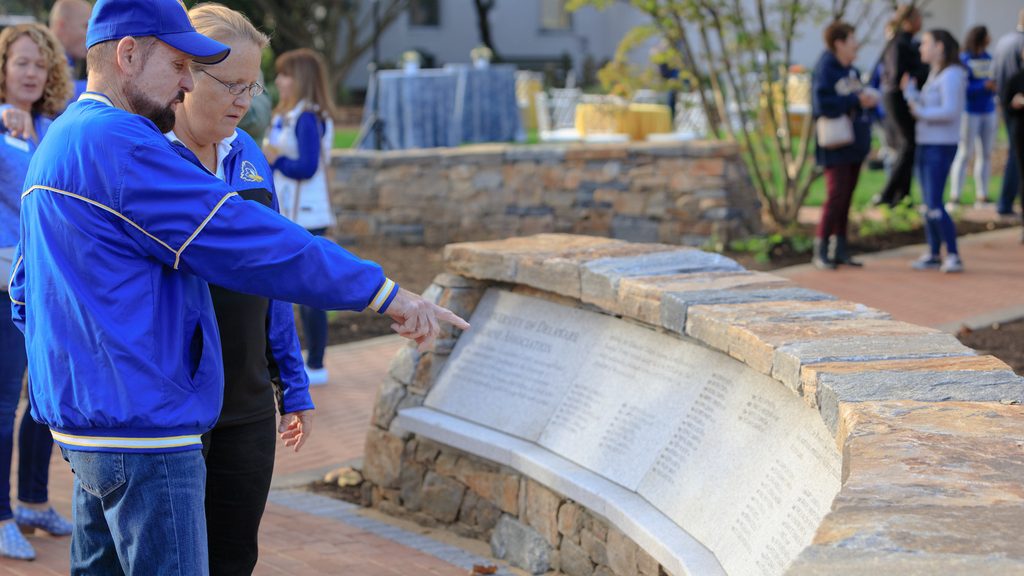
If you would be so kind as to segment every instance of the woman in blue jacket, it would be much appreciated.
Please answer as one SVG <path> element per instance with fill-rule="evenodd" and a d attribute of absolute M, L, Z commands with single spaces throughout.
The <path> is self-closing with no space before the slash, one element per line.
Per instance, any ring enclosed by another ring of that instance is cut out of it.
<path fill-rule="evenodd" d="M 310 433 L 313 411 L 290 303 L 240 293 L 210 284 L 221 341 L 224 371 L 224 402 L 217 425 L 203 437 L 207 471 L 205 502 L 211 575 L 251 574 L 257 561 L 259 528 L 270 486 L 275 457 L 275 414 L 281 412 L 280 432 L 288 436 L 286 444 L 298 450 Z M 198 32 L 231 47 L 230 55 L 220 64 L 194 67 L 195 88 L 177 108 L 175 127 L 167 136 L 182 155 L 229 183 L 245 199 L 279 210 L 271 170 L 258 144 L 237 126 L 254 98 L 264 90 L 260 83 L 260 55 L 269 40 L 241 14 L 217 3 L 202 3 L 189 10 L 189 17 Z"/>
<path fill-rule="evenodd" d="M 951 210 L 959 203 L 966 173 L 965 167 L 972 154 L 974 158 L 975 204 L 987 203 L 991 166 L 992 147 L 998 127 L 995 103 L 997 90 L 993 72 L 992 56 L 985 50 L 992 40 L 986 26 L 975 26 L 967 33 L 960 59 L 967 72 L 967 82 L 966 105 L 962 117 L 961 137 L 952 168 L 950 202 L 946 211 Z"/>
<path fill-rule="evenodd" d="M 852 123 L 854 140 L 847 144 L 832 148 L 816 145 L 816 158 L 818 165 L 823 167 L 826 184 L 826 197 L 814 242 L 813 265 L 823 269 L 834 269 L 840 264 L 860 266 L 849 254 L 847 235 L 849 209 L 861 168 L 870 148 L 871 118 L 869 112 L 878 102 L 877 92 L 866 88 L 862 85 L 859 71 L 852 65 L 859 50 L 854 28 L 845 22 L 837 21 L 829 25 L 824 32 L 824 39 L 827 49 L 820 58 L 813 72 L 812 85 L 813 114 L 816 119 L 821 117 L 834 118 L 848 117 Z"/>
<path fill-rule="evenodd" d="M 29 160 L 51 123 L 51 118 L 60 112 L 71 94 L 71 85 L 60 44 L 45 27 L 35 24 L 25 24 L 6 28 L 0 35 L 0 253 L 0 267 L 5 279 L 10 278 L 11 255 L 18 241 L 20 201 Z M 53 441 L 48 428 L 34 421 L 26 410 L 20 425 L 18 485 L 20 505 L 16 511 L 11 510 L 9 484 L 13 447 L 13 426 L 27 363 L 24 338 L 7 312 L 0 314 L 0 458 L 0 556 L 29 560 L 36 558 L 34 550 L 18 529 L 29 532 L 38 528 L 55 535 L 69 535 L 73 527 L 48 504 L 48 473 Z M 5 281 L 3 291 L 8 289 Z"/>

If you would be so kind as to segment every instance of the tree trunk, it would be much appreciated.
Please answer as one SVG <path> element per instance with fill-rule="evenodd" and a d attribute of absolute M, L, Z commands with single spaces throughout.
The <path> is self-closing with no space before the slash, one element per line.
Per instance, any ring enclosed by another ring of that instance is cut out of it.
<path fill-rule="evenodd" d="M 499 53 L 493 41 L 489 19 L 489 12 L 493 9 L 496 0 L 474 0 L 474 4 L 477 12 L 478 20 L 478 25 L 481 44 L 487 47 L 491 50 L 494 61 L 500 61 Z"/>

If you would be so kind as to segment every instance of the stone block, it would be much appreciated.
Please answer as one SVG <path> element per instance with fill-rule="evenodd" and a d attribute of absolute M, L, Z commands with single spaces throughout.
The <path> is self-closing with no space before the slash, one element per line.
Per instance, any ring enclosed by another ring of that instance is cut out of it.
<path fill-rule="evenodd" d="M 535 481 L 527 480 L 526 515 L 525 519 L 528 525 L 537 530 L 553 548 L 557 548 L 559 540 L 558 519 L 558 512 L 562 499 L 559 495 Z"/>
<path fill-rule="evenodd" d="M 594 572 L 594 565 L 589 558 L 587 554 L 579 545 L 575 544 L 570 541 L 564 540 L 560 549 L 560 570 L 567 576 L 592 576 Z"/>
<path fill-rule="evenodd" d="M 509 513 L 516 513 L 518 509 L 519 489 L 519 475 L 504 470 L 471 457 L 466 457 L 459 460 L 452 471 L 455 478 L 484 499 L 495 504 L 502 510 Z"/>
<path fill-rule="evenodd" d="M 507 515 L 503 515 L 495 528 L 491 538 L 491 546 L 492 554 L 497 558 L 505 560 L 514 566 L 521 568 L 532 574 L 542 574 L 547 571 L 550 566 L 551 550 L 546 540 L 535 530 L 521 523 Z"/>
<path fill-rule="evenodd" d="M 625 278 L 670 275 L 686 273 L 721 271 L 743 271 L 741 267 L 732 260 L 720 255 L 687 248 L 680 248 L 663 245 L 647 245 L 660 251 L 636 256 L 613 257 L 591 261 L 583 265 L 581 279 L 583 301 L 608 309 L 613 308 L 616 302 L 619 282 Z"/>
<path fill-rule="evenodd" d="M 637 571 L 640 576 L 659 576 L 659 570 L 660 566 L 657 560 L 641 548 L 638 547 L 636 552 L 637 564 Z"/>
<path fill-rule="evenodd" d="M 558 530 L 563 536 L 568 537 L 578 534 L 582 526 L 582 511 L 579 505 L 571 502 L 567 502 L 562 504 L 558 512 Z"/>
<path fill-rule="evenodd" d="M 423 497 L 423 483 L 426 472 L 426 466 L 413 462 L 407 462 L 402 468 L 399 477 L 399 489 L 402 506 L 407 510 L 411 512 L 419 511 L 422 507 Z"/>
<path fill-rule="evenodd" d="M 466 489 L 463 485 L 451 479 L 439 475 L 432 472 L 428 472 L 423 482 L 422 493 L 422 510 L 432 517 L 443 523 L 451 523 L 456 520 Z"/>
<path fill-rule="evenodd" d="M 400 349 L 393 358 L 390 364 L 388 372 L 390 377 L 403 386 L 411 384 L 420 356 L 414 343 L 410 343 Z"/>
<path fill-rule="evenodd" d="M 371 428 L 367 434 L 364 456 L 364 475 L 367 480 L 379 486 L 386 488 L 397 488 L 401 465 L 402 454 L 404 449 L 404 443 L 401 438 L 382 430 Z"/>
<path fill-rule="evenodd" d="M 583 528 L 580 533 L 580 538 L 581 546 L 586 552 L 591 560 L 598 565 L 608 565 L 608 558 L 607 545 L 603 538 L 599 538 L 595 532 L 588 528 Z M 607 532 L 605 529 L 605 536 Z"/>
<path fill-rule="evenodd" d="M 623 533 L 616 529 L 610 528 L 608 532 L 607 547 L 608 561 L 608 565 L 616 576 L 637 576 L 638 572 L 637 563 L 637 546 L 627 537 Z"/>
<path fill-rule="evenodd" d="M 612 238 L 633 242 L 642 242 L 653 243 L 658 241 L 659 237 L 659 225 L 658 221 L 644 217 L 621 215 L 618 214 L 612 217 L 611 232 Z"/>
<path fill-rule="evenodd" d="M 373 419 L 374 424 L 379 428 L 386 429 L 390 426 L 391 422 L 397 413 L 397 407 L 400 401 L 405 397 L 406 391 L 404 386 L 392 378 L 385 378 L 385 382 L 378 388 L 376 401 L 374 406 Z"/>

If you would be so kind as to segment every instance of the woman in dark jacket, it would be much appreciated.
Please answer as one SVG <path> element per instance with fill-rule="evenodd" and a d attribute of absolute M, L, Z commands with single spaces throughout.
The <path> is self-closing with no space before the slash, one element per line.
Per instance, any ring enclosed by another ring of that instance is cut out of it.
<path fill-rule="evenodd" d="M 824 38 L 827 49 L 817 63 L 812 77 L 813 117 L 839 118 L 845 115 L 852 120 L 854 142 L 827 149 L 820 145 L 816 146 L 816 161 L 823 168 L 826 182 L 826 197 L 814 244 L 813 265 L 823 269 L 835 269 L 838 264 L 857 266 L 862 265 L 849 256 L 847 241 L 847 228 L 849 208 L 863 162 L 870 148 L 870 133 L 871 119 L 868 111 L 877 105 L 878 93 L 862 85 L 859 71 L 851 65 L 857 56 L 858 45 L 853 26 L 837 20 L 825 29 Z M 834 248 L 829 250 L 830 237 Z"/>

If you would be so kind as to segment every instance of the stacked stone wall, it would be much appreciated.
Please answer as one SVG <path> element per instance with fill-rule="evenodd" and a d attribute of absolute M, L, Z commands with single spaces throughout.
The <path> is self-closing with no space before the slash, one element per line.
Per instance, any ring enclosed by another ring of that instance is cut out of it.
<path fill-rule="evenodd" d="M 543 235 L 446 247 L 446 270 L 425 293 L 428 298 L 469 319 L 487 288 L 495 287 L 621 318 L 720 351 L 773 378 L 819 413 L 842 455 L 842 487 L 814 539 L 790 567 L 788 574 L 1004 574 L 1024 571 L 1019 535 L 1024 528 L 1024 407 L 1024 382 L 1002 361 L 962 346 L 953 335 L 891 319 L 887 313 L 795 286 L 786 279 L 723 265 L 723 257 L 686 248 L 566 235 Z M 366 444 L 364 504 L 490 542 L 495 555 L 536 574 L 551 570 L 570 575 L 634 576 L 666 573 L 655 559 L 604 518 L 517 471 L 403 430 L 396 415 L 405 408 L 421 406 L 455 345 L 459 332 L 446 328 L 434 351 L 420 354 L 410 345 L 397 354 L 381 387 Z"/>
<path fill-rule="evenodd" d="M 336 238 L 346 244 L 393 244 L 439 246 L 452 242 L 494 239 L 548 232 L 576 233 L 638 241 L 698 246 L 743 237 L 760 230 L 760 207 L 736 145 L 706 142 L 662 144 L 552 145 L 484 145 L 455 148 L 388 152 L 336 151 L 333 157 L 332 203 L 338 220 Z"/>

